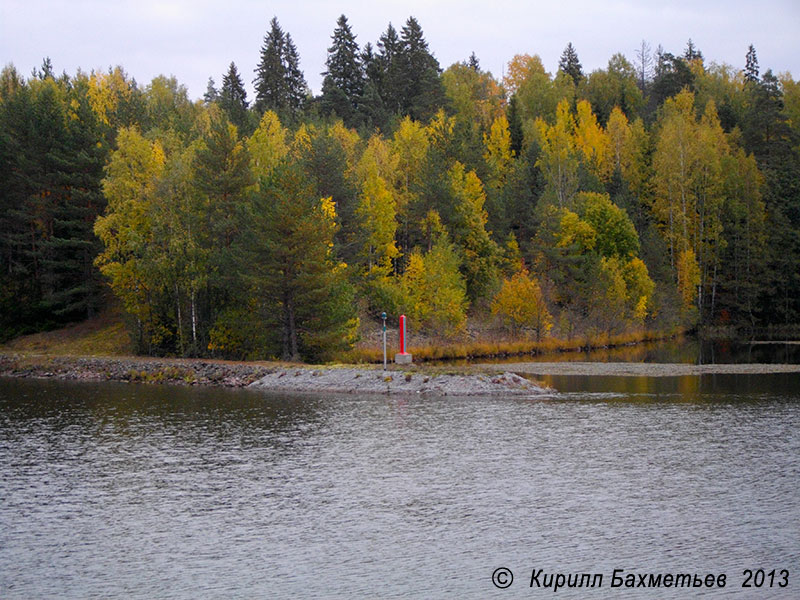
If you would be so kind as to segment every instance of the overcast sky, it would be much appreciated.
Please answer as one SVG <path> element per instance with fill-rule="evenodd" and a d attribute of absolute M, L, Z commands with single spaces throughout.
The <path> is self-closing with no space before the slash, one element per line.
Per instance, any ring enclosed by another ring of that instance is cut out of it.
<path fill-rule="evenodd" d="M 78 68 L 89 71 L 120 65 L 143 86 L 158 74 L 174 75 L 194 99 L 202 96 L 210 75 L 218 84 L 231 61 L 235 61 L 252 99 L 252 78 L 270 19 L 275 15 L 284 30 L 291 34 L 299 51 L 304 74 L 314 93 L 319 93 L 327 50 L 339 14 L 346 14 L 360 46 L 376 40 L 390 22 L 399 30 L 411 14 L 419 20 L 430 47 L 443 69 L 475 52 L 484 68 L 500 78 L 507 62 L 518 53 L 539 54 L 547 70 L 555 72 L 560 54 L 569 41 L 575 46 L 585 72 L 605 67 L 612 54 L 622 52 L 633 62 L 642 40 L 676 54 L 682 53 L 690 37 L 708 62 L 726 63 L 742 69 L 749 43 L 755 46 L 762 72 L 769 68 L 778 73 L 788 71 L 800 79 L 800 0 L 550 0 L 546 2 L 498 0 L 404 0 L 378 1 L 344 0 L 333 2 L 318 0 L 135 0 L 0 0 L 0 64 L 13 64 L 26 76 L 49 55 L 57 72 L 75 73 Z"/>

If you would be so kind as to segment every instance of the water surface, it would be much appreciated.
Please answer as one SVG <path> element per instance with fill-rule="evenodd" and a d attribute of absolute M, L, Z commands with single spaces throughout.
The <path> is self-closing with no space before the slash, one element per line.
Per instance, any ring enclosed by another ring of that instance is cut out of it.
<path fill-rule="evenodd" d="M 407 598 L 551 597 L 553 591 L 528 587 L 532 568 L 567 573 L 604 573 L 603 590 L 559 590 L 558 598 L 606 598 L 621 592 L 609 588 L 612 571 L 727 573 L 726 589 L 703 591 L 703 597 L 796 598 L 800 595 L 800 378 L 794 375 L 675 378 L 560 378 L 551 381 L 561 392 L 545 399 L 495 398 L 291 397 L 236 390 L 0 379 L 0 597 L 5 598 Z M 789 588 L 741 590 L 743 569 L 789 569 Z M 680 598 L 699 595 L 695 590 L 628 590 L 622 598 Z M 515 583 L 507 590 L 494 589 L 490 575 L 500 566 L 515 572 Z"/>

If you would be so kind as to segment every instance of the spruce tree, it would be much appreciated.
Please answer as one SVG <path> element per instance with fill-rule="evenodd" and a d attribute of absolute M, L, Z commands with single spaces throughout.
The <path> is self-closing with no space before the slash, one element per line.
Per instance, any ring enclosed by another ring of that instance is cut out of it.
<path fill-rule="evenodd" d="M 303 73 L 300 69 L 300 61 L 298 52 L 290 34 L 287 31 L 284 41 L 284 51 L 283 58 L 288 95 L 288 105 L 293 114 L 302 109 L 309 94 L 309 89 Z"/>
<path fill-rule="evenodd" d="M 358 112 L 364 88 L 364 79 L 359 48 L 345 15 L 341 15 L 337 21 L 337 26 L 332 36 L 332 44 L 328 51 L 326 63 L 327 69 L 323 74 L 322 96 L 321 101 L 324 112 L 328 114 L 336 114 L 349 126 L 357 125 L 360 121 Z"/>
<path fill-rule="evenodd" d="M 219 99 L 219 93 L 215 86 L 215 82 L 213 77 L 209 77 L 206 91 L 204 94 L 203 98 L 206 105 L 209 105 L 218 101 Z"/>
<path fill-rule="evenodd" d="M 755 83 L 759 82 L 759 66 L 755 48 L 752 44 L 750 44 L 746 56 L 746 63 L 744 71 L 744 77 L 746 82 Z"/>
<path fill-rule="evenodd" d="M 403 113 L 410 116 L 415 120 L 428 121 L 445 102 L 444 89 L 440 79 L 441 70 L 438 61 L 430 52 L 421 27 L 418 21 L 413 17 L 409 17 L 401 32 L 400 76 L 403 86 L 399 95 Z"/>
<path fill-rule="evenodd" d="M 703 56 L 701 51 L 695 46 L 691 38 L 687 41 L 687 46 L 684 54 L 684 58 L 687 62 L 691 62 L 695 60 L 703 61 Z"/>
<path fill-rule="evenodd" d="M 522 124 L 522 120 L 519 109 L 517 95 L 513 94 L 510 100 L 507 109 L 507 119 L 509 124 L 509 128 L 511 140 L 511 149 L 514 153 L 514 156 L 519 157 L 521 153 L 524 138 Z"/>
<path fill-rule="evenodd" d="M 581 64 L 576 51 L 571 42 L 570 41 L 562 54 L 559 63 L 559 70 L 570 76 L 575 84 L 577 86 L 584 77 Z"/>
<path fill-rule="evenodd" d="M 227 114 L 231 122 L 239 128 L 241 134 L 247 129 L 248 123 L 248 103 L 244 86 L 235 63 L 231 62 L 228 71 L 223 78 L 219 101 L 221 107 Z"/>
<path fill-rule="evenodd" d="M 256 75 L 254 83 L 256 93 L 255 108 L 260 115 L 268 110 L 281 111 L 288 106 L 288 86 L 283 61 L 285 38 L 284 34 L 278 23 L 277 18 L 273 17 L 270 23 L 270 29 L 264 39 L 264 43 L 261 49 L 260 61 L 255 71 Z"/>
<path fill-rule="evenodd" d="M 378 49 L 377 60 L 379 67 L 380 77 L 378 81 L 378 91 L 388 112 L 399 113 L 401 108 L 400 99 L 400 90 L 402 86 L 401 75 L 400 54 L 402 49 L 399 37 L 395 28 L 389 23 L 386 32 L 381 35 L 377 44 Z"/>
<path fill-rule="evenodd" d="M 388 116 L 380 91 L 383 79 L 383 75 L 380 57 L 375 54 L 371 44 L 367 42 L 361 56 L 362 63 L 366 79 L 360 108 L 365 126 L 383 128 L 388 120 Z"/>
<path fill-rule="evenodd" d="M 299 66 L 299 56 L 290 34 L 283 32 L 276 18 L 270 21 L 270 30 L 265 37 L 259 64 L 255 71 L 256 77 L 253 82 L 256 90 L 255 108 L 260 115 L 268 110 L 272 110 L 286 117 L 292 117 L 301 109 L 306 99 L 308 87 Z"/>

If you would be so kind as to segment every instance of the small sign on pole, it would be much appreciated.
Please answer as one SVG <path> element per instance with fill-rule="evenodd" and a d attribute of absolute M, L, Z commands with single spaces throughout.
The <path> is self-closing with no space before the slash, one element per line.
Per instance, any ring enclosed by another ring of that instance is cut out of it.
<path fill-rule="evenodd" d="M 386 312 L 382 312 L 381 317 L 383 321 L 383 370 L 385 371 L 387 367 L 387 357 L 386 334 L 386 322 L 387 316 Z"/>

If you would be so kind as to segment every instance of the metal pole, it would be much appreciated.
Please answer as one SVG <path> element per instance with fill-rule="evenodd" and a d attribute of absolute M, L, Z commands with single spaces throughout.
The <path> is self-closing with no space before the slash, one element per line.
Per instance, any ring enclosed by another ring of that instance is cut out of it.
<path fill-rule="evenodd" d="M 381 316 L 383 321 L 383 370 L 386 371 L 387 367 L 387 360 L 386 337 L 386 320 L 387 316 L 384 311 Z"/>

